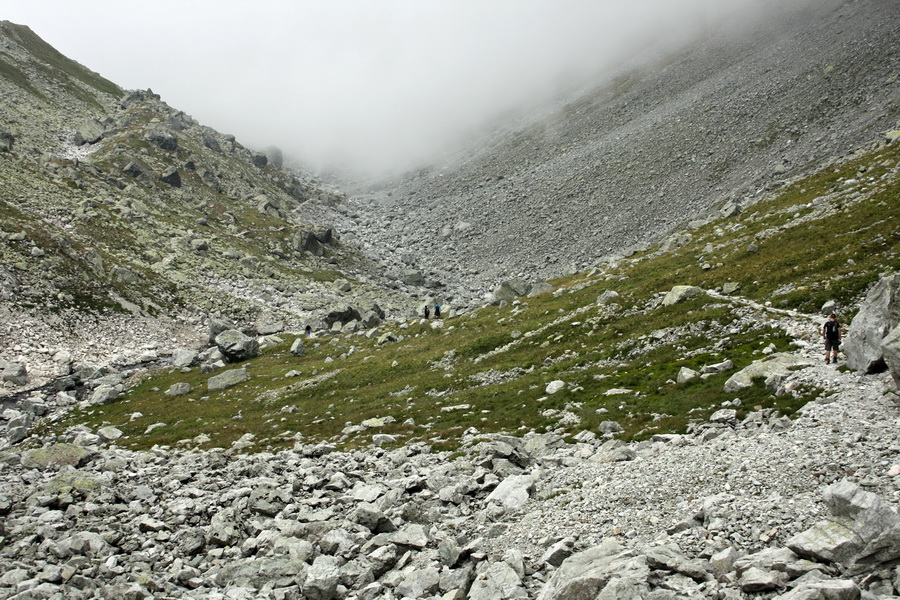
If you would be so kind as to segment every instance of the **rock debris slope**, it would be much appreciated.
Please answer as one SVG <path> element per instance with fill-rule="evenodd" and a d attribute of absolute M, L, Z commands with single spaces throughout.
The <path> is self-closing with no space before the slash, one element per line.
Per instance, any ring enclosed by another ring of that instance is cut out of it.
<path fill-rule="evenodd" d="M 765 190 L 843 156 L 897 126 L 896 106 L 900 103 L 900 58 L 896 41 L 900 36 L 900 5 L 891 0 L 792 2 L 773 10 L 771 19 L 723 28 L 673 54 L 624 71 L 590 92 L 566 98 L 556 110 L 491 133 L 490 140 L 463 153 L 452 166 L 436 166 L 354 195 L 334 218 L 343 230 L 353 231 L 388 264 L 421 271 L 433 284 L 434 294 L 454 298 L 458 304 L 481 298 L 502 280 L 521 275 L 532 281 L 590 267 L 600 257 L 654 240 L 675 226 L 728 203 L 744 204 Z"/>
<path fill-rule="evenodd" d="M 900 498 L 899 423 L 896 407 L 885 395 L 888 376 L 864 377 L 817 365 L 791 377 L 820 383 L 835 393 L 807 406 L 795 422 L 759 411 L 738 422 L 715 418 L 690 434 L 625 445 L 633 460 L 619 462 L 609 456 L 610 443 L 595 439 L 569 445 L 553 434 L 481 439 L 456 459 L 419 444 L 392 450 L 337 452 L 329 445 L 301 445 L 280 453 L 241 454 L 249 439 L 215 452 L 129 451 L 115 447 L 119 430 L 75 428 L 56 444 L 22 453 L 0 451 L 0 512 L 3 516 L 0 595 L 21 600 L 36 598 L 369 598 L 502 599 L 667 598 L 890 598 L 900 591 L 900 515 L 895 511 Z"/>
<path fill-rule="evenodd" d="M 265 332 L 321 326 L 323 316 L 340 305 L 361 310 L 375 302 L 392 317 L 407 316 L 413 309 L 406 293 L 385 287 L 395 280 L 357 250 L 340 242 L 340 231 L 308 219 L 307 206 L 338 201 L 339 197 L 309 177 L 285 172 L 280 151 L 257 152 L 173 109 L 150 91 L 128 92 L 59 54 L 26 27 L 0 22 L 0 96 L 4 109 L 0 140 L 0 359 L 25 363 L 37 381 L 65 370 L 73 360 L 132 362 L 142 355 L 179 346 L 198 346 L 204 320 L 211 314 L 222 314 Z"/>

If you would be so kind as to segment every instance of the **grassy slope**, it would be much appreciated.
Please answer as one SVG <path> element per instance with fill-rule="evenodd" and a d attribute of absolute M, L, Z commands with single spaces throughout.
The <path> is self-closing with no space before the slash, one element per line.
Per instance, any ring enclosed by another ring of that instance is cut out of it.
<path fill-rule="evenodd" d="M 881 273 L 900 269 L 900 185 L 885 175 L 900 162 L 900 144 L 893 144 L 799 181 L 732 218 L 716 220 L 691 231 L 689 242 L 671 252 L 651 251 L 600 269 L 554 282 L 559 290 L 506 307 L 485 307 L 473 313 L 445 321 L 440 329 L 417 322 L 405 330 L 394 328 L 401 341 L 380 346 L 372 339 L 356 335 L 307 341 L 308 354 L 300 359 L 289 354 L 290 339 L 245 364 L 252 380 L 229 390 L 207 393 L 207 374 L 174 370 L 145 374 L 143 381 L 114 404 L 72 412 L 59 426 L 115 424 L 127 434 L 122 444 L 138 448 L 174 444 L 205 432 L 212 439 L 202 447 L 226 446 L 247 432 L 257 436 L 257 450 L 290 446 L 298 434 L 307 442 L 326 440 L 352 446 L 368 443 L 373 432 L 398 434 L 400 441 L 423 439 L 442 447 L 454 447 L 464 431 L 520 433 L 553 430 L 571 435 L 609 418 L 625 426 L 625 439 L 643 439 L 655 433 L 684 431 L 691 420 L 705 419 L 725 401 L 741 398 L 740 413 L 768 407 L 789 415 L 818 393 L 817 389 L 776 398 L 759 386 L 735 395 L 721 389 L 730 372 L 679 384 L 673 383 L 681 366 L 696 368 L 730 358 L 738 369 L 761 357 L 762 347 L 790 350 L 790 339 L 782 332 L 751 319 L 743 305 L 703 295 L 674 306 L 660 307 L 660 294 L 675 285 L 691 284 L 714 290 L 729 282 L 740 283 L 742 296 L 779 307 L 814 312 L 829 298 L 850 306 Z M 342 434 L 346 426 L 374 417 L 392 417 L 396 422 L 374 429 Z M 189 382 L 194 392 L 174 399 L 163 393 L 172 383 Z M 547 382 L 562 378 L 568 388 L 551 396 L 544 393 Z M 594 301 L 607 289 L 620 294 L 613 305 L 600 306 Z M 613 388 L 629 389 L 628 394 L 606 395 Z M 148 426 L 160 422 L 167 425 L 146 433 Z M 302 372 L 298 377 L 285 377 L 292 369 Z"/>

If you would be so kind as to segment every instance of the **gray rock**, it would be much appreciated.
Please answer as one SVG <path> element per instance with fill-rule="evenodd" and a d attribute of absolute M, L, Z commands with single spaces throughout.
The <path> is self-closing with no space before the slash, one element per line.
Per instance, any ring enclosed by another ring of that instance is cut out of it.
<path fill-rule="evenodd" d="M 426 284 L 425 276 L 420 271 L 414 270 L 405 270 L 401 276 L 401 280 L 405 285 L 417 287 L 424 287 Z"/>
<path fill-rule="evenodd" d="M 244 533 L 238 525 L 238 519 L 233 508 L 224 508 L 213 514 L 206 537 L 206 543 L 215 546 L 222 547 L 236 545 L 243 539 Z"/>
<path fill-rule="evenodd" d="M 869 292 L 849 327 L 849 332 L 844 341 L 843 349 L 847 357 L 847 366 L 852 369 L 867 373 L 883 372 L 887 366 L 883 357 L 882 345 L 884 338 L 896 327 L 900 324 L 900 273 L 882 278 Z"/>
<path fill-rule="evenodd" d="M 107 385 L 100 385 L 95 389 L 90 398 L 89 403 L 93 405 L 104 405 L 114 401 L 120 396 L 123 390 L 123 386 L 120 384 L 115 386 Z"/>
<path fill-rule="evenodd" d="M 876 494 L 862 490 L 858 485 L 848 481 L 843 481 L 827 487 L 823 493 L 825 502 L 831 510 L 832 516 L 819 522 L 811 528 L 786 540 L 787 547 L 800 555 L 822 562 L 836 562 L 851 568 L 889 563 L 900 558 L 900 518 L 890 505 L 879 498 Z"/>
<path fill-rule="evenodd" d="M 334 556 L 320 555 L 315 558 L 302 585 L 302 592 L 305 598 L 312 600 L 331 600 L 336 597 L 337 588 L 340 578 L 340 559 Z"/>
<path fill-rule="evenodd" d="M 524 504 L 528 499 L 540 475 L 539 471 L 528 475 L 514 475 L 506 478 L 487 496 L 486 502 L 495 502 L 509 508 L 515 508 Z"/>
<path fill-rule="evenodd" d="M 533 285 L 531 289 L 527 294 L 529 298 L 536 297 L 540 295 L 553 292 L 556 288 L 554 286 L 546 282 L 540 282 Z"/>
<path fill-rule="evenodd" d="M 229 370 L 209 378 L 207 383 L 208 391 L 214 391 L 223 390 L 234 386 L 249 380 L 250 378 L 245 368 Z"/>
<path fill-rule="evenodd" d="M 8 132 L 4 131 L 0 131 L 0 152 L 11 152 L 14 145 L 16 139 L 14 135 Z"/>
<path fill-rule="evenodd" d="M 216 138 L 209 132 L 205 132 L 202 136 L 202 141 L 205 147 L 218 153 L 222 153 L 222 149 Z"/>
<path fill-rule="evenodd" d="M 248 500 L 248 509 L 253 512 L 261 514 L 269 517 L 273 517 L 279 513 L 291 499 L 291 495 L 287 490 L 280 488 L 267 485 L 262 485 L 253 489 Z"/>
<path fill-rule="evenodd" d="M 538 596 L 538 600 L 579 600 L 599 598 L 599 594 L 617 579 L 642 592 L 630 597 L 645 597 L 649 590 L 646 582 L 650 572 L 645 561 L 613 541 L 606 541 L 597 546 L 573 555 L 566 559 L 545 585 Z"/>
<path fill-rule="evenodd" d="M 145 134 L 144 139 L 161 150 L 172 151 L 178 148 L 178 141 L 175 135 L 171 132 L 160 129 L 154 129 L 149 131 Z"/>
<path fill-rule="evenodd" d="M 276 147 L 272 146 L 267 148 L 265 152 L 269 164 L 270 164 L 277 169 L 281 169 L 283 165 L 283 155 L 282 150 Z"/>
<path fill-rule="evenodd" d="M 606 290 L 601 294 L 599 295 L 596 301 L 596 305 L 605 305 L 610 304 L 614 302 L 618 299 L 620 295 L 616 292 L 612 290 Z"/>
<path fill-rule="evenodd" d="M 663 299 L 662 304 L 664 306 L 670 306 L 690 299 L 704 293 L 703 289 L 697 286 L 679 285 L 672 288 Z"/>
<path fill-rule="evenodd" d="M 851 580 L 823 580 L 819 581 L 801 582 L 792 590 L 784 594 L 776 596 L 773 600 L 858 600 L 861 596 L 861 591 L 855 582 Z"/>
<path fill-rule="evenodd" d="M 539 560 L 539 564 L 548 564 L 558 568 L 567 558 L 573 554 L 575 542 L 575 538 L 566 538 L 550 546 L 544 553 Z"/>
<path fill-rule="evenodd" d="M 191 387 L 189 383 L 185 382 L 178 382 L 169 387 L 169 389 L 164 393 L 169 396 L 180 396 L 188 394 L 191 392 Z"/>
<path fill-rule="evenodd" d="M 179 172 L 176 167 L 172 167 L 167 169 L 161 174 L 160 179 L 162 182 L 175 188 L 180 188 L 182 184 L 181 176 Z"/>
<path fill-rule="evenodd" d="M 428 543 L 430 539 L 424 527 L 419 524 L 408 524 L 395 532 L 388 534 L 387 538 L 390 543 L 402 546 L 406 546 L 418 549 L 424 548 Z"/>
<path fill-rule="evenodd" d="M 732 370 L 734 367 L 733 361 L 729 360 L 726 360 L 722 362 L 710 365 L 706 365 L 702 367 L 701 371 L 705 374 L 712 374 L 726 372 Z"/>
<path fill-rule="evenodd" d="M 103 125 L 96 119 L 91 119 L 80 124 L 76 127 L 74 143 L 77 145 L 93 144 L 99 141 L 103 136 L 105 129 Z"/>
<path fill-rule="evenodd" d="M 209 319 L 208 330 L 208 339 L 209 343 L 215 343 L 215 338 L 221 333 L 228 330 L 237 329 L 237 328 L 233 322 L 227 319 L 217 317 L 213 317 Z"/>
<path fill-rule="evenodd" d="M 504 562 L 494 562 L 486 569 L 481 571 L 471 585 L 467 598 L 469 600 L 502 600 L 523 599 L 529 597 L 518 573 L 508 564 Z"/>
<path fill-rule="evenodd" d="M 7 426 L 6 436 L 7 440 L 10 444 L 16 444 L 28 438 L 30 434 L 30 428 L 25 426 Z"/>
<path fill-rule="evenodd" d="M 520 297 L 525 296 L 530 292 L 532 287 L 530 283 L 521 279 L 512 279 L 503 282 L 493 291 L 493 302 L 497 304 L 504 301 L 508 302 Z"/>
<path fill-rule="evenodd" d="M 687 558 L 681 554 L 677 547 L 671 546 L 655 546 L 647 549 L 645 555 L 647 564 L 651 569 L 664 570 L 683 574 L 699 582 L 711 579 L 711 575 L 702 561 Z"/>
<path fill-rule="evenodd" d="M 637 455 L 636 451 L 629 445 L 621 440 L 615 439 L 611 439 L 601 445 L 591 458 L 591 461 L 604 463 L 609 462 L 623 462 L 633 460 Z"/>
<path fill-rule="evenodd" d="M 717 423 L 734 423 L 737 419 L 737 411 L 734 409 L 720 409 L 712 414 L 709 419 L 710 422 Z"/>
<path fill-rule="evenodd" d="M 775 571 L 771 571 L 763 570 L 757 567 L 751 567 L 741 575 L 739 583 L 742 591 L 746 593 L 755 593 L 769 591 L 777 589 L 781 587 L 786 583 L 787 577 L 782 573 Z"/>
<path fill-rule="evenodd" d="M 180 348 L 173 351 L 171 361 L 172 366 L 179 368 L 189 367 L 189 366 L 193 365 L 198 358 L 198 352 L 191 350 Z"/>
<path fill-rule="evenodd" d="M 290 350 L 291 354 L 295 356 L 300 357 L 304 356 L 306 352 L 305 345 L 301 338 L 297 338 L 292 344 Z"/>
<path fill-rule="evenodd" d="M 315 256 L 324 256 L 325 250 L 323 246 L 318 240 L 312 231 L 302 230 L 296 232 L 292 238 L 291 244 L 295 251 L 302 252 L 308 252 Z"/>
<path fill-rule="evenodd" d="M 363 502 L 350 514 L 350 520 L 364 526 L 374 533 L 390 533 L 398 530 L 394 524 L 377 505 L 367 502 Z"/>
<path fill-rule="evenodd" d="M 224 331 L 216 336 L 215 341 L 216 345 L 226 358 L 231 362 L 237 362 L 255 357 L 259 355 L 259 343 L 254 339 L 234 329 Z"/>
<path fill-rule="evenodd" d="M 734 393 L 753 386 L 753 381 L 759 378 L 765 380 L 774 375 L 779 375 L 785 377 L 789 376 L 791 368 L 814 365 L 814 362 L 803 357 L 784 353 L 775 353 L 763 359 L 756 361 L 733 375 L 727 380 L 724 386 L 724 390 L 729 393 Z"/>
<path fill-rule="evenodd" d="M 150 170 L 138 161 L 131 161 L 123 168 L 123 173 L 132 177 L 139 179 L 145 179 L 149 177 Z"/>
<path fill-rule="evenodd" d="M 900 325 L 898 325 L 883 339 L 881 349 L 884 360 L 896 387 L 900 390 Z"/>
<path fill-rule="evenodd" d="M 395 588 L 398 595 L 402 597 L 411 598 L 425 598 L 430 596 L 435 593 L 438 589 L 440 581 L 440 575 L 438 569 L 432 566 L 419 569 L 415 569 L 408 573 L 401 583 Z"/>
<path fill-rule="evenodd" d="M 677 383 L 684 383 L 700 376 L 700 373 L 692 369 L 685 367 L 681 367 L 677 376 Z"/>
<path fill-rule="evenodd" d="M 268 156 L 264 153 L 259 152 L 255 152 L 251 154 L 251 162 L 255 167 L 259 168 L 263 168 L 267 166 L 268 162 Z"/>
<path fill-rule="evenodd" d="M 97 432 L 100 438 L 104 441 L 114 441 L 119 439 L 123 436 L 123 432 L 119 429 L 115 427 L 111 426 L 99 428 Z"/>
<path fill-rule="evenodd" d="M 50 469 L 57 469 L 63 467 L 81 467 L 88 463 L 97 453 L 70 443 L 59 443 L 42 448 L 26 451 L 21 458 L 22 466 L 27 468 Z"/>
<path fill-rule="evenodd" d="M 9 382 L 19 386 L 27 384 L 28 380 L 28 375 L 26 365 L 20 362 L 11 361 L 5 364 L 7 366 L 0 371 L 0 380 Z"/>

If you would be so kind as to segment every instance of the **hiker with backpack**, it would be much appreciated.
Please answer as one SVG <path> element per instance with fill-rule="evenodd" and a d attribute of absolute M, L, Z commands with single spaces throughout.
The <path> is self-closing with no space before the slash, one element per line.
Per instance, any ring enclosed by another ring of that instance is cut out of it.
<path fill-rule="evenodd" d="M 836 314 L 831 314 L 828 321 L 825 322 L 822 328 L 822 334 L 825 344 L 825 361 L 827 365 L 832 362 L 837 363 L 837 357 L 841 340 L 841 327 L 836 318 Z"/>

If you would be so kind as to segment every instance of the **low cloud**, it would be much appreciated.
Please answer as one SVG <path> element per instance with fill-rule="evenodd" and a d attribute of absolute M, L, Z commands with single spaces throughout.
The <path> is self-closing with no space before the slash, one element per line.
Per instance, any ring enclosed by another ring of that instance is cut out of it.
<path fill-rule="evenodd" d="M 64 53 L 127 88 L 153 88 L 169 104 L 222 131 L 235 134 L 246 145 L 261 148 L 272 144 L 318 168 L 350 168 L 372 173 L 425 165 L 504 115 L 551 100 L 564 91 L 585 84 L 651 48 L 683 42 L 761 4 L 760 0 L 488 0 L 354 0 L 279 2 L 158 2 L 141 7 L 97 0 L 75 3 L 14 0 L 6 18 L 29 26 Z"/>

